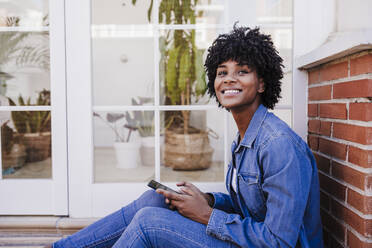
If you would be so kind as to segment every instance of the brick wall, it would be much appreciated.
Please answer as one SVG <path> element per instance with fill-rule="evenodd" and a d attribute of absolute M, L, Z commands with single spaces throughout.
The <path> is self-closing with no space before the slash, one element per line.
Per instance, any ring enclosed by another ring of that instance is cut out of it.
<path fill-rule="evenodd" d="M 327 247 L 372 247 L 372 51 L 364 51 L 312 68 L 308 69 L 308 143 L 313 152 L 318 164 L 321 193 L 321 212 L 324 230 L 324 242 Z"/>

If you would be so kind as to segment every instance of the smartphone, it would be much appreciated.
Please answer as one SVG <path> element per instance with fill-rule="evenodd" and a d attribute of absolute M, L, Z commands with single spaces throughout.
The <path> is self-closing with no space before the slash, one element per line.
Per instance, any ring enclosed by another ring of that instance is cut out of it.
<path fill-rule="evenodd" d="M 170 191 L 175 193 L 179 193 L 178 194 L 180 193 L 176 191 L 158 182 L 154 180 L 151 180 L 148 184 L 148 186 L 154 189 L 155 190 L 159 188 L 165 190 Z"/>

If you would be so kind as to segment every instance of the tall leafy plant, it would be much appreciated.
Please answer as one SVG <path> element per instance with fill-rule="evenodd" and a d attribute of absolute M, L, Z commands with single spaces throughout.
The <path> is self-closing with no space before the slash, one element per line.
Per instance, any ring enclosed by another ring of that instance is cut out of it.
<path fill-rule="evenodd" d="M 187 105 L 191 104 L 193 99 L 198 99 L 204 95 L 207 88 L 205 79 L 205 75 L 203 67 L 203 54 L 204 50 L 197 48 L 195 41 L 196 35 L 194 30 L 183 30 L 178 29 L 174 30 L 167 30 L 164 36 L 160 38 L 159 42 L 161 54 L 160 65 L 160 80 L 165 84 L 165 98 L 166 104 L 177 105 Z M 159 23 L 168 24 L 195 24 L 197 16 L 202 16 L 203 13 L 196 11 L 197 0 L 161 0 L 159 3 Z M 174 124 L 178 126 L 177 119 L 182 119 L 184 134 L 189 133 L 190 110 L 181 110 L 181 117 L 175 112 L 170 112 L 173 113 L 169 116 L 170 125 Z M 151 20 L 151 14 L 153 6 L 153 0 L 151 0 L 148 12 L 148 19 Z M 132 0 L 132 4 L 136 4 L 136 0 Z"/>
<path fill-rule="evenodd" d="M 11 116 L 17 132 L 21 134 L 26 133 L 35 133 L 46 132 L 51 130 L 51 115 L 50 111 L 12 111 Z M 45 105 L 50 105 L 50 91 L 44 89 L 44 90 L 40 92 L 37 99 L 36 104 L 31 104 L 31 99 L 29 98 L 26 100 L 21 96 L 18 97 L 18 105 L 23 106 L 27 106 L 38 105 L 36 106 Z M 9 103 L 12 107 L 17 105 L 13 100 L 9 98 Z"/>

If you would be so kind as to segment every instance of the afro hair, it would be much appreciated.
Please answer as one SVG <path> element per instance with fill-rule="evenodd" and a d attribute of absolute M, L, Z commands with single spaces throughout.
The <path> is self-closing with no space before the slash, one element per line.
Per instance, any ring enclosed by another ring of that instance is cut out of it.
<path fill-rule="evenodd" d="M 260 33 L 259 28 L 239 27 L 235 24 L 232 31 L 229 33 L 219 35 L 208 50 L 208 54 L 204 65 L 207 73 L 208 81 L 208 92 L 211 97 L 215 97 L 218 104 L 221 108 L 221 105 L 216 96 L 214 85 L 218 65 L 227 61 L 232 60 L 240 64 L 244 64 L 256 71 L 258 78 L 262 79 L 266 88 L 261 95 L 262 104 L 269 109 L 273 109 L 275 105 L 279 100 L 281 91 L 281 80 L 283 77 L 282 63 L 283 61 L 274 46 L 270 36 Z"/>

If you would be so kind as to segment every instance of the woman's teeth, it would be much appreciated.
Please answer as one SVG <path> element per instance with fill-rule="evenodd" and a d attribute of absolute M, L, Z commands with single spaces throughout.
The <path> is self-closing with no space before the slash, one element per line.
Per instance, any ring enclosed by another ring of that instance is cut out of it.
<path fill-rule="evenodd" d="M 240 92 L 239 90 L 226 90 L 225 89 L 224 94 L 236 94 Z"/>

